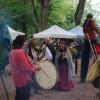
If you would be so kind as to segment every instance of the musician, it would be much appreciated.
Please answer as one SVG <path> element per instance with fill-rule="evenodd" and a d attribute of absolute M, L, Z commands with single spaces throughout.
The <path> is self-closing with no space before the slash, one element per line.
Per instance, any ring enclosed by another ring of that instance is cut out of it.
<path fill-rule="evenodd" d="M 13 42 L 13 48 L 10 54 L 9 58 L 9 62 L 12 75 L 13 80 L 16 88 L 16 93 L 15 100 L 29 100 L 30 96 L 31 82 L 32 81 L 31 78 L 32 73 L 33 73 L 40 70 L 40 67 L 37 67 L 37 65 L 32 65 L 28 56 L 26 53 L 27 43 L 25 41 L 25 36 L 21 35 L 18 35 L 14 41 Z"/>
<path fill-rule="evenodd" d="M 28 43 L 28 48 L 25 49 L 27 49 L 27 53 L 30 58 L 31 58 L 32 62 L 32 64 L 37 64 L 38 60 L 39 60 L 38 57 L 39 50 L 40 49 L 36 48 L 36 42 L 33 37 Z M 40 89 L 36 82 L 35 77 L 35 73 L 32 73 L 32 79 L 33 81 L 31 85 L 32 89 L 32 93 L 39 94 L 41 94 L 40 90 L 39 92 Z"/>
<path fill-rule="evenodd" d="M 72 72 L 74 65 L 73 63 L 71 54 L 68 48 L 67 49 L 68 45 L 68 41 L 67 41 L 64 39 L 61 40 L 59 45 L 60 45 L 56 53 L 55 61 L 55 65 L 58 71 L 58 81 L 55 87 L 56 89 L 61 90 L 72 90 L 74 88 L 74 84 L 72 80 Z"/>
<path fill-rule="evenodd" d="M 82 55 L 81 68 L 81 74 L 80 79 L 81 77 L 80 83 L 86 82 L 85 81 L 87 74 L 89 63 L 90 52 L 92 49 L 92 51 L 94 55 L 93 55 L 95 58 L 96 59 L 95 45 L 96 43 L 96 34 L 98 33 L 99 35 L 99 32 L 97 28 L 94 20 L 93 19 L 93 15 L 92 14 L 88 14 L 86 19 L 83 25 L 84 37 L 84 42 Z"/>
<path fill-rule="evenodd" d="M 31 58 L 32 60 L 36 60 L 37 59 L 38 61 L 38 53 L 39 51 L 37 47 L 36 49 L 36 42 L 33 37 L 29 42 L 28 45 L 28 54 Z"/>

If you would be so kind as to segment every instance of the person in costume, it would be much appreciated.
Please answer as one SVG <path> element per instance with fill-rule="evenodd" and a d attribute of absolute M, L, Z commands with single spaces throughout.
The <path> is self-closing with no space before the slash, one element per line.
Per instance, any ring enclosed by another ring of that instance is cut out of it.
<path fill-rule="evenodd" d="M 28 43 L 27 53 L 28 55 L 32 60 L 32 64 L 36 64 L 37 63 L 39 59 L 38 58 L 39 50 L 36 46 L 36 41 L 33 37 Z M 35 73 L 32 73 L 32 78 L 34 81 L 34 83 L 33 81 L 31 85 L 32 87 L 32 93 L 39 94 L 41 94 L 40 89 L 40 88 L 36 82 L 35 77 Z"/>
<path fill-rule="evenodd" d="M 67 49 L 68 45 L 67 43 L 64 38 L 64 41 L 63 38 L 60 42 L 59 47 L 56 53 L 55 61 L 55 65 L 57 69 L 58 73 L 58 81 L 55 87 L 56 89 L 61 90 L 67 90 L 65 91 L 70 90 L 72 90 L 74 88 L 74 84 L 72 76 L 72 70 L 74 66 L 72 59 L 72 56 L 68 48 Z"/>
<path fill-rule="evenodd" d="M 29 41 L 28 46 L 28 54 L 31 58 L 33 60 L 37 60 L 38 62 L 38 55 L 39 51 L 37 47 L 36 48 L 37 45 L 36 40 L 33 38 Z"/>
<path fill-rule="evenodd" d="M 95 45 L 96 43 L 96 33 L 100 33 L 99 32 L 97 28 L 94 20 L 93 19 L 93 15 L 92 14 L 88 14 L 86 19 L 83 25 L 84 39 L 83 50 L 82 54 L 81 69 L 80 83 L 86 82 L 85 81 L 86 78 L 89 65 L 89 60 L 91 49 L 93 54 L 93 55 L 95 58 L 96 59 Z"/>

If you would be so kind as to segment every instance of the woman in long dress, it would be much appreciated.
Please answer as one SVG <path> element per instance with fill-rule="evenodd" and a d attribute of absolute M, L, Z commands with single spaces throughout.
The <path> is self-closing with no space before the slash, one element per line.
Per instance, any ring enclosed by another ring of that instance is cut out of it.
<path fill-rule="evenodd" d="M 72 59 L 71 53 L 70 52 L 68 48 L 67 49 L 67 45 L 66 41 L 62 40 L 60 43 L 60 45 L 57 51 L 55 59 L 55 64 L 57 68 L 58 72 L 58 81 L 55 87 L 56 89 L 61 90 L 72 90 L 74 88 L 74 84 L 72 80 L 72 70 L 74 66 Z"/>

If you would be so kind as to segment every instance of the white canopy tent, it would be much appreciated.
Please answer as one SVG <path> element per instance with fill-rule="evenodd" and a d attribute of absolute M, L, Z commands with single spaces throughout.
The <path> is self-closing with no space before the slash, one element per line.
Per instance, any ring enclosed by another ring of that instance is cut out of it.
<path fill-rule="evenodd" d="M 70 32 L 77 35 L 79 37 L 84 37 L 83 28 L 83 27 L 79 25 L 75 27 L 68 31 Z"/>
<path fill-rule="evenodd" d="M 77 38 L 77 35 L 67 31 L 56 25 L 53 26 L 41 32 L 37 33 L 32 36 L 35 38 L 43 38 L 47 37 L 58 38 L 70 38 L 68 39 L 73 38 Z"/>
<path fill-rule="evenodd" d="M 13 40 L 19 35 L 25 35 L 25 33 L 20 32 L 13 29 L 7 25 L 8 30 L 12 40 Z"/>

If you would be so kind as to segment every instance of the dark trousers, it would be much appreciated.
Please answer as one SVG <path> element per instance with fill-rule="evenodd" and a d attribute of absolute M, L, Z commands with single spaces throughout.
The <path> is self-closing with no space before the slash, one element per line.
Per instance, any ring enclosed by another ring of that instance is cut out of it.
<path fill-rule="evenodd" d="M 81 67 L 81 79 L 83 82 L 86 78 L 89 64 L 89 61 L 91 49 L 90 44 L 88 40 L 86 40 L 85 39 L 84 43 L 83 47 L 84 45 L 83 50 L 82 56 Z M 95 41 L 91 41 L 91 44 L 94 45 L 95 45 L 96 42 Z"/>
<path fill-rule="evenodd" d="M 25 85 L 26 86 L 19 88 L 20 87 L 16 87 L 16 93 L 15 100 L 29 100 L 30 96 L 30 94 L 31 86 L 29 82 Z"/>
<path fill-rule="evenodd" d="M 40 89 L 36 82 L 35 77 L 35 73 L 32 73 L 32 78 L 33 82 L 31 84 L 32 89 L 36 92 L 37 91 Z"/>
<path fill-rule="evenodd" d="M 78 59 L 76 57 L 75 62 L 75 74 L 77 74 L 78 66 L 78 60 L 77 62 Z"/>

